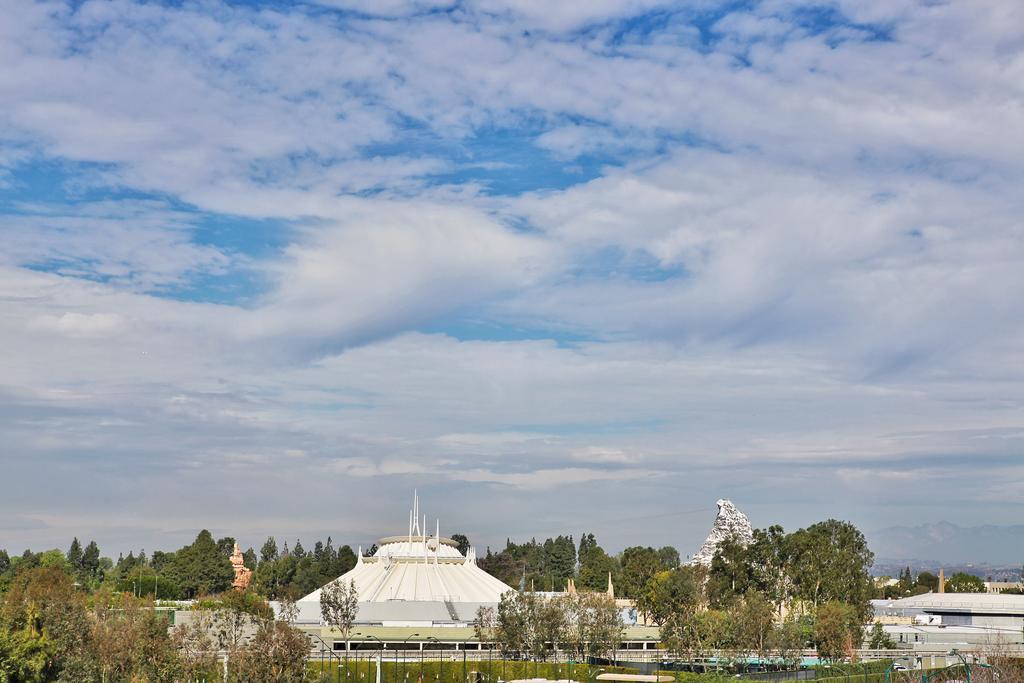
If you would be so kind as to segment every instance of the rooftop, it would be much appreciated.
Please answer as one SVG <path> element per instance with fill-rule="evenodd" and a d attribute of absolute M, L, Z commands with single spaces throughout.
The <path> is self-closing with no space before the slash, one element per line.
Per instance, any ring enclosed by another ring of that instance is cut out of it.
<path fill-rule="evenodd" d="M 888 605 L 894 609 L 916 609 L 928 612 L 950 612 L 984 614 L 1010 614 L 1024 616 L 1024 595 L 980 593 L 928 593 L 920 595 L 894 600 Z"/>

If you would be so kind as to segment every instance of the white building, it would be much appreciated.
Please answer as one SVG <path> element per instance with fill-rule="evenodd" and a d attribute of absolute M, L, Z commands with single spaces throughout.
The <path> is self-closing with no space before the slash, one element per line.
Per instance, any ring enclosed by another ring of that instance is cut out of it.
<path fill-rule="evenodd" d="M 906 617 L 909 623 L 885 625 L 884 629 L 900 646 L 924 650 L 946 647 L 973 648 L 1019 648 L 1024 640 L 1024 595 L 976 593 L 928 593 L 921 595 L 876 604 L 876 617 Z"/>
<path fill-rule="evenodd" d="M 360 548 L 356 566 L 334 581 L 353 582 L 360 598 L 356 624 L 418 627 L 467 625 L 473 621 L 479 606 L 496 606 L 504 593 L 513 589 L 477 566 L 475 552 L 471 547 L 465 556 L 461 554 L 455 541 L 441 536 L 438 520 L 433 536 L 426 533 L 426 516 L 420 517 L 418 496 L 414 496 L 407 535 L 381 538 L 374 556 L 364 558 Z M 297 601 L 300 623 L 312 624 L 321 622 L 319 589 Z"/>

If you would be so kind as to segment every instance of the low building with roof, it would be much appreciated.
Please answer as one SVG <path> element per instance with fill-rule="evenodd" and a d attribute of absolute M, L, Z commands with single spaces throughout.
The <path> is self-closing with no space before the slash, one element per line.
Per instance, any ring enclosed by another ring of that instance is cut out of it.
<path fill-rule="evenodd" d="M 966 649 L 991 648 L 1010 648 L 1015 650 L 1024 647 L 1024 595 L 977 593 L 927 593 L 921 595 L 875 603 L 876 620 L 879 615 L 901 618 L 901 623 L 884 624 L 883 628 L 899 646 L 924 650 L 951 647 Z"/>
<path fill-rule="evenodd" d="M 456 541 L 440 535 L 440 522 L 436 522 L 435 533 L 431 535 L 426 532 L 426 515 L 420 516 L 418 496 L 414 496 L 407 534 L 382 538 L 373 556 L 364 557 L 360 548 L 355 567 L 333 581 L 354 584 L 358 595 L 358 612 L 355 624 L 391 627 L 464 626 L 472 623 L 480 607 L 497 606 L 502 595 L 513 589 L 477 566 L 475 550 L 471 547 L 463 556 Z M 297 601 L 299 623 L 321 623 L 320 599 L 321 588 Z"/>

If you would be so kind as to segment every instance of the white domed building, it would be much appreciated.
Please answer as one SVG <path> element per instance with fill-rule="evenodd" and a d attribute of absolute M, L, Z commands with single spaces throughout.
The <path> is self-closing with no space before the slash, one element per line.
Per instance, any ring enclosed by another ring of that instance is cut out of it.
<path fill-rule="evenodd" d="M 457 542 L 440 535 L 439 520 L 432 536 L 426 532 L 426 516 L 420 517 L 418 496 L 414 496 L 413 508 L 410 512 L 408 534 L 380 539 L 374 556 L 363 557 L 360 548 L 356 566 L 334 581 L 354 582 L 359 598 L 357 624 L 385 626 L 458 626 L 471 624 L 480 606 L 496 606 L 502 595 L 512 589 L 477 566 L 475 551 L 471 547 L 465 556 L 459 551 Z M 319 589 L 297 601 L 299 623 L 313 624 L 321 621 Z"/>

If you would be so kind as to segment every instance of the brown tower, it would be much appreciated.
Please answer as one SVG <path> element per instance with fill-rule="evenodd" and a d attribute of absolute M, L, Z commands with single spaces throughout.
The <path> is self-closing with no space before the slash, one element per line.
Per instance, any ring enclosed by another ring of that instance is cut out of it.
<path fill-rule="evenodd" d="M 235 590 L 245 590 L 248 586 L 252 578 L 252 571 L 244 566 L 244 558 L 236 541 L 230 560 L 235 574 L 232 585 Z"/>

